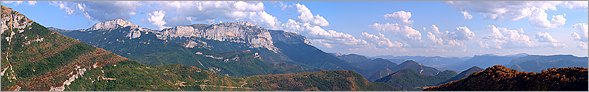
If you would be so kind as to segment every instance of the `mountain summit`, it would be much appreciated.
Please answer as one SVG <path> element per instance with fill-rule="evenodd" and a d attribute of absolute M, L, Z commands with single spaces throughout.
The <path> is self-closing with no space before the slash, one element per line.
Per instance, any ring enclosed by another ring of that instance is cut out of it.
<path fill-rule="evenodd" d="M 112 19 L 114 20 L 110 20 L 97 23 L 91 27 L 87 29 L 90 30 L 110 30 L 119 28 L 123 27 L 127 27 L 138 28 L 139 26 L 123 19 Z"/>

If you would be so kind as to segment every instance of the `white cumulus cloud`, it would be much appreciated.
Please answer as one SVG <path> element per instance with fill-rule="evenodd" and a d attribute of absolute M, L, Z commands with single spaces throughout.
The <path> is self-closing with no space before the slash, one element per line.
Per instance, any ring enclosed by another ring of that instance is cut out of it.
<path fill-rule="evenodd" d="M 432 25 L 431 29 L 428 33 L 427 36 L 435 45 L 440 46 L 464 46 L 464 41 L 474 39 L 475 35 L 475 33 L 471 31 L 466 26 L 455 28 L 457 29 L 451 32 L 447 31 L 443 32 L 442 33 L 436 25 Z"/>
<path fill-rule="evenodd" d="M 135 15 L 136 9 L 143 3 L 140 3 L 136 1 L 122 1 L 100 2 L 94 2 L 90 1 L 86 2 L 75 2 L 57 1 L 53 1 L 49 4 L 59 7 L 59 8 L 64 10 L 68 15 L 78 14 L 82 14 L 87 18 L 91 20 L 106 21 L 106 20 L 119 19 L 130 19 L 131 16 Z"/>
<path fill-rule="evenodd" d="M 263 2 L 227 1 L 111 1 L 107 2 L 93 1 L 73 2 L 61 1 L 52 1 L 51 4 L 60 8 L 70 15 L 80 14 L 91 20 L 103 21 L 120 18 L 123 19 L 130 19 L 130 17 L 143 12 L 151 13 L 153 11 L 164 11 L 168 16 L 163 19 L 166 23 L 162 26 L 168 26 L 189 25 L 195 22 L 206 22 L 213 23 L 213 22 L 226 20 L 233 21 L 247 21 L 269 29 L 276 29 L 280 27 L 280 23 L 273 15 L 269 14 L 265 11 Z M 149 6 L 149 7 L 138 10 L 139 7 L 146 7 Z M 150 7 L 156 7 L 158 8 L 149 8 Z M 148 21 L 148 18 L 144 19 Z"/>
<path fill-rule="evenodd" d="M 467 11 L 462 11 L 461 13 L 463 14 L 465 20 L 466 19 L 472 19 L 473 16 Z"/>
<path fill-rule="evenodd" d="M 577 45 L 578 47 L 583 49 L 587 49 L 588 45 L 587 47 L 587 43 L 589 35 L 589 33 L 588 35 L 589 29 L 587 23 L 578 23 L 573 25 L 573 28 L 576 29 L 572 34 L 573 39 L 577 41 L 578 41 L 578 45 Z"/>
<path fill-rule="evenodd" d="M 405 25 L 396 24 L 386 23 L 383 24 L 379 23 L 375 23 L 371 25 L 371 27 L 379 31 L 389 32 L 395 34 L 401 35 L 406 38 L 408 39 L 417 40 L 421 40 L 421 33 L 413 28 L 409 26 Z"/>
<path fill-rule="evenodd" d="M 550 20 L 547 19 L 547 14 L 544 10 L 536 8 L 533 8 L 531 16 L 529 16 L 529 22 L 537 26 L 544 28 L 555 28 L 564 25 L 566 21 L 566 18 L 564 18 L 565 14 L 561 15 L 556 15 L 552 16 L 552 19 Z"/>
<path fill-rule="evenodd" d="M 19 5 L 25 2 L 23 1 L 2 1 L 2 3 L 9 4 L 14 3 L 14 5 Z M 27 1 L 28 5 L 34 5 L 38 2 L 35 1 Z"/>
<path fill-rule="evenodd" d="M 305 5 L 299 4 L 295 4 L 297 11 L 299 14 L 298 19 L 288 19 L 286 23 L 280 25 L 286 31 L 297 33 L 305 36 L 310 39 L 311 42 L 327 48 L 331 48 L 337 46 L 359 46 L 369 44 L 365 40 L 357 38 L 350 34 L 336 31 L 337 30 L 327 30 L 322 28 L 329 25 L 327 20 L 317 14 L 318 15 L 312 16 L 314 15 Z"/>
<path fill-rule="evenodd" d="M 159 29 L 167 28 L 164 26 L 166 23 L 164 19 L 165 15 L 165 11 L 161 11 L 161 10 L 159 11 L 153 11 L 153 12 L 148 14 L 148 21 L 152 23 L 153 25 L 158 26 Z"/>
<path fill-rule="evenodd" d="M 451 33 L 451 34 L 454 39 L 461 40 L 469 40 L 474 38 L 475 37 L 475 33 L 470 30 L 470 29 L 465 26 L 461 27 L 456 28 L 456 32 Z"/>
<path fill-rule="evenodd" d="M 549 33 L 545 32 L 539 32 L 537 33 L 535 38 L 536 38 L 538 42 L 544 43 L 548 43 L 550 45 L 548 46 L 555 47 L 562 47 L 565 45 L 561 43 L 557 40 L 552 37 Z"/>
<path fill-rule="evenodd" d="M 587 23 L 576 23 L 578 24 L 574 24 L 573 27 L 575 30 L 576 28 L 576 32 L 573 33 L 575 35 L 577 36 L 573 36 L 578 40 L 587 41 L 587 39 L 589 36 L 589 31 L 588 31 L 589 29 Z M 582 33 L 584 34 L 580 34 L 584 36 L 579 36 L 581 35 L 577 33 L 577 32 Z"/>
<path fill-rule="evenodd" d="M 296 7 L 298 12 L 301 15 L 297 17 L 302 21 L 300 22 L 307 23 L 312 23 L 314 25 L 324 26 L 328 26 L 329 24 L 327 20 L 323 17 L 319 15 L 315 15 L 315 17 L 310 10 L 305 5 L 299 4 L 295 4 Z"/>
<path fill-rule="evenodd" d="M 567 1 L 563 3 L 563 6 L 571 9 L 587 9 L 589 5 L 589 1 Z"/>
<path fill-rule="evenodd" d="M 448 1 L 447 3 L 463 11 L 471 13 L 478 13 L 489 19 L 500 20 L 509 20 L 514 21 L 523 19 L 528 18 L 529 22 L 534 25 L 541 28 L 554 28 L 562 26 L 566 21 L 565 14 L 561 14 L 553 15 L 550 19 L 546 12 L 546 11 L 551 10 L 557 10 L 557 6 L 561 6 L 571 8 L 587 8 L 587 3 L 578 2 L 562 1 L 492 1 L 494 2 L 488 1 Z"/>
<path fill-rule="evenodd" d="M 494 25 L 489 25 L 489 30 L 492 32 L 487 36 L 482 38 L 486 40 L 481 41 L 481 44 L 480 44 L 482 48 L 499 48 L 497 49 L 506 48 L 522 48 L 533 47 L 535 43 L 534 42 L 529 36 L 525 34 L 523 29 L 519 29 L 517 30 L 498 27 Z"/>
<path fill-rule="evenodd" d="M 404 45 L 400 42 L 396 41 L 392 41 L 383 34 L 379 33 L 375 35 L 374 34 L 370 34 L 366 32 L 362 32 L 362 36 L 368 39 L 368 41 L 371 41 L 372 43 L 376 43 L 377 45 L 381 47 L 394 48 L 398 48 L 403 46 Z"/>
<path fill-rule="evenodd" d="M 410 24 L 414 21 L 409 19 L 412 17 L 411 12 L 401 11 L 396 11 L 398 12 L 394 12 L 389 14 L 385 14 L 384 17 L 390 19 L 397 19 L 401 21 L 406 24 Z"/>
<path fill-rule="evenodd" d="M 267 13 L 264 8 L 264 3 L 255 1 L 251 2 L 241 1 L 146 1 L 148 5 L 159 7 L 164 10 L 174 15 L 166 18 L 167 22 L 166 26 L 174 26 L 191 24 L 193 22 L 207 22 L 212 23 L 216 21 L 228 20 L 241 21 L 246 21 L 251 22 L 258 25 L 266 28 L 275 29 L 279 27 L 280 25 L 279 21 L 272 15 Z"/>

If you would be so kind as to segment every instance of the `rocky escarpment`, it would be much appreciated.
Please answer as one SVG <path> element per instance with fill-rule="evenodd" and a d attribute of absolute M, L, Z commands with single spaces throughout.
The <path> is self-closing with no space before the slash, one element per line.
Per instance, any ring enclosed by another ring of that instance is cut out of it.
<path fill-rule="evenodd" d="M 223 41 L 233 42 L 240 43 L 248 44 L 250 48 L 263 48 L 267 49 L 271 51 L 278 52 L 277 48 L 273 45 L 272 38 L 268 30 L 257 26 L 251 23 L 247 22 L 232 22 L 213 24 L 199 24 L 180 26 L 176 26 L 171 28 L 167 28 L 162 30 L 153 30 L 141 27 L 128 21 L 121 19 L 112 19 L 114 20 L 105 21 L 97 23 L 91 27 L 80 31 L 107 31 L 119 29 L 124 28 L 129 28 L 130 31 L 123 33 L 130 39 L 140 38 L 142 34 L 146 35 L 151 33 L 156 35 L 158 39 L 166 41 L 171 39 L 178 38 L 202 38 L 210 40 Z M 190 41 L 186 42 L 189 43 Z"/>
<path fill-rule="evenodd" d="M 209 24 L 199 24 L 184 26 L 178 26 L 171 28 L 167 28 L 160 31 L 156 33 L 159 39 L 165 40 L 169 38 L 185 37 L 190 38 L 205 38 L 210 40 L 225 41 L 240 43 L 244 43 L 249 44 L 251 48 L 265 48 L 272 51 L 277 51 L 277 48 L 273 45 L 272 38 L 268 30 L 257 26 L 251 23 L 247 22 L 227 22 L 229 23 Z"/>
<path fill-rule="evenodd" d="M 112 19 L 114 20 L 110 20 L 102 22 L 97 23 L 91 27 L 87 29 L 79 31 L 104 31 L 117 29 L 122 28 L 129 27 L 130 31 L 126 34 L 126 37 L 128 37 L 131 39 L 140 37 L 142 33 L 154 32 L 155 31 L 146 28 L 142 28 L 139 26 L 128 21 L 121 19 Z"/>

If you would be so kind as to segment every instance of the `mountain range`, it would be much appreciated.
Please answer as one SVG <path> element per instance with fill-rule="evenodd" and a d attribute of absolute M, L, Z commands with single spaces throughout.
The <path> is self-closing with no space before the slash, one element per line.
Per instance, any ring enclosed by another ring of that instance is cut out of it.
<path fill-rule="evenodd" d="M 128 59 L 124 57 L 65 36 L 55 31 L 53 31 L 27 18 L 23 15 L 7 7 L 2 6 L 2 37 L 7 39 L 2 41 L 2 59 L 0 69 L 1 90 L 6 91 L 44 91 L 83 90 L 192 90 L 196 91 L 203 90 L 282 90 L 280 89 L 260 89 L 260 86 L 256 85 L 260 81 L 252 81 L 260 78 L 257 77 L 233 77 L 221 74 L 218 74 L 219 70 L 211 69 L 202 69 L 195 66 L 187 66 L 179 64 L 169 64 L 154 66 L 142 64 L 132 59 Z M 329 86 L 318 88 L 308 88 L 312 90 L 392 90 L 379 83 L 371 83 L 362 77 L 357 76 L 358 74 L 348 71 L 337 71 L 331 72 L 325 71 L 323 72 L 312 72 L 300 74 L 290 74 L 296 76 L 306 76 L 310 74 L 318 78 L 301 77 L 298 79 L 305 80 L 313 80 L 317 82 L 300 81 L 308 85 L 322 85 L 326 82 L 333 82 L 335 86 Z M 254 60 L 261 60 L 257 53 L 245 50 L 245 51 L 218 54 L 239 57 L 251 57 L 246 59 L 232 59 L 236 62 L 257 62 Z M 276 76 L 277 79 L 265 83 L 285 85 L 279 80 L 290 78 L 289 76 Z M 97 24 L 98 26 L 89 29 L 104 28 L 109 28 L 110 24 Z M 142 29 L 136 29 L 132 26 L 125 26 L 126 29 L 140 30 L 139 32 L 146 31 Z M 328 79 L 329 76 L 347 76 L 343 78 Z M 301 86 L 288 90 L 305 89 L 309 89 Z M 119 21 L 117 26 L 124 25 L 130 24 Z M 129 39 L 136 37 L 136 34 L 131 34 Z M 217 56 L 208 58 L 217 58 Z"/>
<path fill-rule="evenodd" d="M 374 82 L 383 83 L 400 90 L 421 90 L 420 86 L 421 87 L 428 86 L 432 86 L 449 79 L 457 74 L 455 71 L 448 70 L 444 71 L 440 71 L 435 68 L 423 65 L 416 62 L 412 60 L 408 60 L 397 65 L 397 64 L 385 59 L 378 58 L 370 59 L 364 56 L 355 54 L 340 55 L 334 54 L 339 58 L 345 61 L 353 64 L 366 71 L 359 72 L 369 80 Z"/>
<path fill-rule="evenodd" d="M 550 68 L 556 68 L 575 67 L 587 67 L 588 63 L 588 58 L 586 57 L 578 57 L 570 55 L 553 55 L 549 56 L 533 55 L 529 55 L 529 56 L 513 59 L 508 65 L 510 68 L 521 71 L 530 72 L 541 72 L 541 70 L 544 70 Z"/>
<path fill-rule="evenodd" d="M 442 70 L 446 70 L 463 71 L 475 66 L 483 68 L 488 67 L 495 65 L 501 65 L 516 69 L 517 70 L 532 72 L 539 72 L 544 69 L 555 67 L 587 67 L 587 57 L 579 57 L 571 55 L 531 55 L 524 53 L 509 55 L 504 55 L 504 56 L 488 54 L 482 55 L 477 55 L 470 57 L 444 57 L 436 56 L 432 57 L 420 56 L 377 56 L 371 58 L 381 58 L 386 59 L 392 62 L 402 62 L 406 60 L 413 60 L 424 65 L 429 66 Z"/>
<path fill-rule="evenodd" d="M 69 30 L 51 27 L 47 28 L 8 7 L 2 6 L 1 19 L 2 19 L 0 36 L 1 40 L 0 91 L 80 91 L 87 90 L 122 91 L 126 90 L 141 91 L 153 90 L 160 91 L 271 91 L 279 90 L 306 91 L 383 91 L 406 90 L 582 90 L 587 87 L 587 57 L 578 57 L 570 55 L 535 55 L 521 54 L 501 56 L 488 54 L 469 57 L 386 56 L 368 57 L 356 54 L 339 54 L 327 53 L 316 47 L 304 36 L 280 30 L 269 30 L 248 22 L 230 22 L 211 24 L 199 24 L 176 26 L 159 30 L 144 28 L 123 19 L 116 19 L 99 22 L 86 29 Z"/>
<path fill-rule="evenodd" d="M 310 45 L 306 38 L 300 35 L 288 32 L 277 30 L 269 30 L 259 27 L 247 22 L 233 22 L 214 24 L 198 24 L 183 26 L 178 26 L 161 30 L 154 30 L 143 28 L 122 19 L 115 19 L 95 24 L 92 28 L 76 30 L 63 30 L 55 28 L 50 28 L 65 35 L 87 43 L 113 52 L 144 64 L 153 65 L 180 64 L 190 66 L 195 66 L 205 69 L 214 70 L 222 74 L 227 74 L 231 76 L 245 76 L 263 74 L 276 74 L 326 70 L 358 70 L 357 68 L 341 60 Z"/>
<path fill-rule="evenodd" d="M 407 60 L 412 60 L 427 66 L 430 66 L 438 69 L 445 70 L 453 70 L 458 71 L 461 69 L 456 69 L 449 66 L 459 64 L 473 57 L 448 57 L 434 56 L 428 57 L 430 56 L 397 56 L 387 55 L 385 56 L 376 56 L 372 58 L 381 58 L 386 59 L 393 62 L 397 63 L 401 63 Z"/>

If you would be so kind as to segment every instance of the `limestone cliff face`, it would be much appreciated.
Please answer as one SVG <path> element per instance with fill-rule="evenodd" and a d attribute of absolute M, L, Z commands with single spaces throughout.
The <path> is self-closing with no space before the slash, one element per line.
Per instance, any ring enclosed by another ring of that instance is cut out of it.
<path fill-rule="evenodd" d="M 139 26 L 132 23 L 128 21 L 121 19 L 113 19 L 115 20 L 110 20 L 102 22 L 97 23 L 87 30 L 109 30 L 116 29 L 121 27 L 125 27 L 129 26 L 134 28 L 138 28 Z"/>
<path fill-rule="evenodd" d="M 177 26 L 156 31 L 145 28 L 142 28 L 128 21 L 121 19 L 116 19 L 97 23 L 90 28 L 80 31 L 105 31 L 128 27 L 130 31 L 124 32 L 129 39 L 139 38 L 143 34 L 155 33 L 159 40 L 167 40 L 177 38 L 204 38 L 210 40 L 225 41 L 232 42 L 249 44 L 251 48 L 265 48 L 271 51 L 278 52 L 277 48 L 273 45 L 272 38 L 268 30 L 257 26 L 251 23 L 247 22 L 233 22 L 213 24 L 198 24 L 181 26 Z"/>
<path fill-rule="evenodd" d="M 2 16 L 1 14 L 2 21 L 1 26 L 2 30 L 0 33 L 4 34 L 4 31 L 13 29 L 16 31 L 12 31 L 6 34 L 10 34 L 10 36 L 2 39 L 4 39 L 10 41 L 10 37 L 11 39 L 13 35 L 17 33 L 14 32 L 21 33 L 25 31 L 23 30 L 27 30 L 31 28 L 29 27 L 32 23 L 32 21 L 24 16 L 24 15 L 12 10 L 7 8 L 7 7 L 2 6 Z M 27 28 L 28 27 L 30 28 Z"/>
<path fill-rule="evenodd" d="M 110 20 L 97 23 L 91 27 L 87 29 L 81 30 L 79 31 L 107 31 L 112 30 L 129 27 L 129 31 L 124 33 L 126 34 L 126 37 L 128 37 L 131 39 L 140 37 L 142 33 L 147 33 L 152 32 L 154 31 L 146 28 L 142 28 L 139 26 L 123 19 L 112 19 L 114 20 Z"/>
<path fill-rule="evenodd" d="M 262 28 L 250 23 L 246 22 L 228 22 L 230 23 L 209 24 L 211 25 L 203 24 L 199 24 L 184 26 L 178 26 L 171 28 L 164 29 L 156 33 L 159 39 L 165 40 L 171 38 L 183 37 L 192 38 L 203 38 L 211 40 L 226 41 L 240 43 L 244 43 L 249 44 L 251 48 L 265 48 L 272 51 L 278 51 L 274 45 L 273 47 L 272 37 L 267 29 Z"/>

